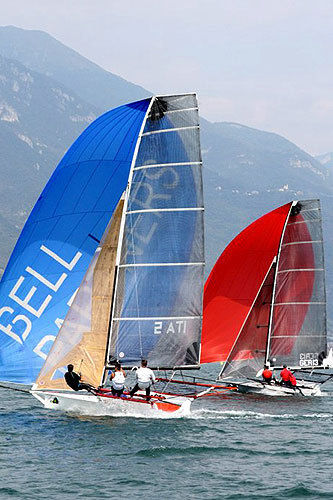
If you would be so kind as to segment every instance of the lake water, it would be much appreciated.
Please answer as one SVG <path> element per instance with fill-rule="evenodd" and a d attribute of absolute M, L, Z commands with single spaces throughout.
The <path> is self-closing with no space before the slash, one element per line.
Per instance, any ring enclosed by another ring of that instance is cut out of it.
<path fill-rule="evenodd" d="M 333 499 L 332 470 L 333 385 L 327 385 L 328 396 L 315 398 L 295 397 L 268 397 L 231 395 L 222 399 L 208 398 L 193 402 L 191 415 L 180 419 L 100 418 L 72 416 L 44 410 L 37 401 L 29 395 L 0 389 L 0 420 L 0 498 L 37 499 L 129 499 L 141 496 L 146 499 L 260 500 L 313 499 Z"/>

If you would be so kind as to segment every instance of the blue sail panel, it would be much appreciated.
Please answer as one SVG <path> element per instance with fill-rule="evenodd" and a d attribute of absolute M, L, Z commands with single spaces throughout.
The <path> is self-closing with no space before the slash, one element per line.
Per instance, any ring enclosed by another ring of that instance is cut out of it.
<path fill-rule="evenodd" d="M 138 137 L 150 100 L 146 99 L 111 110 L 94 121 L 73 144 L 60 162 L 39 198 L 26 223 L 8 263 L 0 285 L 0 380 L 4 381 L 29 384 L 34 382 L 63 321 L 76 291 L 79 286 L 127 183 L 131 164 Z"/>
<path fill-rule="evenodd" d="M 201 328 L 204 254 L 203 220 L 202 169 L 200 149 L 198 111 L 195 95 L 157 97 L 147 117 L 131 179 L 131 184 L 128 196 L 122 244 L 111 325 L 110 360 L 120 359 L 126 364 L 138 364 L 142 358 L 146 358 L 152 366 L 176 366 L 197 364 L 198 360 Z"/>

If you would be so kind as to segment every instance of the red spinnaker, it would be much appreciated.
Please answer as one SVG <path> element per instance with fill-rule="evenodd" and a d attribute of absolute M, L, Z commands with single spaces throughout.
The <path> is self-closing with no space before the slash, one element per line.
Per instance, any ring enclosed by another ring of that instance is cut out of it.
<path fill-rule="evenodd" d="M 204 291 L 203 326 L 202 334 L 201 355 L 200 363 L 225 361 L 247 316 L 262 283 L 274 258 L 277 254 L 284 225 L 292 203 L 288 203 L 263 216 L 242 231 L 226 248 L 216 263 L 206 282 Z"/>

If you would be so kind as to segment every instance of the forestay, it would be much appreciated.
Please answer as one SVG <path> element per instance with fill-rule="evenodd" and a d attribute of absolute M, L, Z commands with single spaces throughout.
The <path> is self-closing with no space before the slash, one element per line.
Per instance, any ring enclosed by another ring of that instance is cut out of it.
<path fill-rule="evenodd" d="M 233 378 L 244 377 L 254 377 L 263 366 L 265 361 L 269 326 L 269 322 L 276 262 L 274 261 L 270 267 L 266 277 L 261 286 L 254 304 L 240 333 L 226 361 L 220 374 L 220 378 L 233 377 Z"/>
<path fill-rule="evenodd" d="M 67 369 L 67 364 L 73 364 L 76 370 L 82 374 L 83 380 L 88 381 L 95 386 L 99 386 L 104 371 L 107 340 L 111 309 L 111 304 L 114 285 L 115 267 L 121 217 L 123 208 L 123 200 L 121 199 L 113 215 L 112 219 L 98 248 L 69 310 L 64 322 L 36 381 L 35 388 L 53 388 L 62 389 L 67 388 L 63 375 Z"/>
<path fill-rule="evenodd" d="M 168 366 L 192 365 L 198 362 L 201 329 L 204 256 L 203 223 L 202 168 L 199 137 L 199 124 L 197 102 L 195 94 L 154 98 L 142 135 L 134 167 L 131 174 L 124 215 L 122 242 L 118 258 L 118 269 L 110 333 L 110 363 L 119 358 L 124 364 L 136 365 L 143 358 L 147 358 L 151 366 Z"/>

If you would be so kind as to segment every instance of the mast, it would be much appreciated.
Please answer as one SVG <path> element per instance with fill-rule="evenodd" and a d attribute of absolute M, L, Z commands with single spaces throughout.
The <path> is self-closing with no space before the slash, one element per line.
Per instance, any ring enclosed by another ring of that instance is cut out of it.
<path fill-rule="evenodd" d="M 270 344 L 272 328 L 272 324 L 274 307 L 276 287 L 277 277 L 279 266 L 279 261 L 281 253 L 282 244 L 286 228 L 292 207 L 296 205 L 298 201 L 293 201 L 290 206 L 289 212 L 287 217 L 286 217 L 284 226 L 281 235 L 278 252 L 277 254 L 274 278 L 271 307 L 270 312 L 268 332 L 267 339 L 267 343 L 265 357 L 265 363 L 266 365 L 269 359 Z"/>
<path fill-rule="evenodd" d="M 150 101 L 149 105 L 147 109 L 139 131 L 132 160 L 126 189 L 124 197 L 124 201 L 121 220 L 116 259 L 115 275 L 110 320 L 109 332 L 107 342 L 105 366 L 101 380 L 101 384 L 104 382 L 106 369 L 109 362 L 110 351 L 112 339 L 112 329 L 116 300 L 115 300 L 117 291 L 119 275 L 119 267 L 123 242 L 125 225 L 126 215 L 132 181 L 134 169 L 140 145 L 142 134 L 146 124 L 147 118 L 150 112 L 152 105 L 156 98 L 154 95 Z"/>

